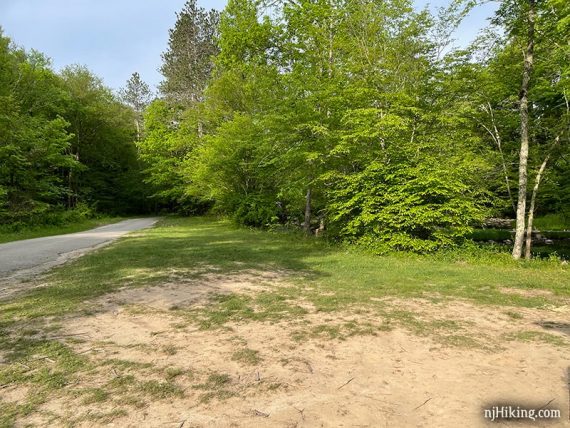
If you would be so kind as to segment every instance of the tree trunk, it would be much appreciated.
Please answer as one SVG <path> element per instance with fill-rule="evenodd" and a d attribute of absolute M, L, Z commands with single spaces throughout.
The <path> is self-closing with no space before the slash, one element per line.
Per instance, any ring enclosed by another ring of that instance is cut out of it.
<path fill-rule="evenodd" d="M 135 120 L 136 133 L 137 137 L 136 136 L 136 141 L 140 143 L 141 141 L 141 128 L 139 120 L 140 120 L 138 116 Z"/>
<path fill-rule="evenodd" d="M 307 235 L 310 235 L 311 231 L 310 225 L 311 219 L 311 188 L 308 188 L 306 196 L 305 214 L 304 219 L 304 230 Z"/>
<path fill-rule="evenodd" d="M 537 195 L 541 180 L 551 155 L 551 152 L 560 141 L 560 137 L 557 137 L 552 147 L 550 152 L 548 153 L 540 167 L 536 177 L 531 198 L 531 201 L 528 214 L 526 235 L 525 250 L 525 259 L 530 260 L 532 256 L 531 252 L 532 246 L 532 235 L 534 215 L 536 205 L 536 201 Z"/>
<path fill-rule="evenodd" d="M 548 160 L 548 156 L 541 166 L 537 174 L 536 179 L 531 198 L 531 201 L 528 213 L 525 248 L 525 256 L 526 260 L 530 260 L 532 256 L 531 252 L 532 244 L 532 235 L 534 215 L 537 194 L 540 183 L 540 181 Z"/>
<path fill-rule="evenodd" d="M 519 182 L 518 197 L 516 217 L 516 229 L 515 240 L 512 253 L 513 258 L 517 260 L 521 258 L 525 233 L 526 202 L 527 196 L 529 142 L 529 124 L 528 93 L 533 66 L 534 56 L 535 9 L 535 0 L 529 0 L 528 23 L 528 34 L 527 47 L 524 56 L 524 61 L 523 76 L 520 95 L 521 143 L 519 161 Z"/>

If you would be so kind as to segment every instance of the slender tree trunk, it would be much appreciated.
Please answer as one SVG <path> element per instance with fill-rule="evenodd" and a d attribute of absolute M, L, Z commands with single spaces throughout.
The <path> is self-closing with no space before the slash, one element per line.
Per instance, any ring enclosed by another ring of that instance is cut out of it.
<path fill-rule="evenodd" d="M 310 226 L 311 220 L 311 188 L 308 188 L 306 196 L 305 214 L 304 219 L 304 231 L 308 236 L 311 232 Z"/>
<path fill-rule="evenodd" d="M 528 214 L 526 235 L 525 250 L 525 259 L 530 260 L 532 256 L 531 252 L 532 244 L 532 237 L 534 214 L 536 202 L 536 199 L 541 178 L 549 158 L 548 155 L 542 164 L 537 174 L 533 190 L 529 209 Z"/>
<path fill-rule="evenodd" d="M 527 198 L 528 166 L 529 142 L 529 125 L 528 92 L 533 68 L 534 54 L 535 11 L 535 0 L 529 0 L 528 25 L 528 35 L 527 46 L 524 56 L 524 61 L 523 76 L 520 95 L 521 143 L 519 161 L 519 183 L 516 222 L 515 242 L 513 248 L 512 254 L 513 258 L 517 260 L 521 258 L 525 233 L 526 202 Z"/>
<path fill-rule="evenodd" d="M 135 120 L 136 131 L 137 135 L 137 142 L 141 142 L 141 128 L 138 116 Z"/>
<path fill-rule="evenodd" d="M 67 209 L 71 209 L 73 204 L 73 187 L 72 183 L 73 177 L 72 169 L 71 167 L 68 171 L 67 177 L 68 181 L 68 190 L 67 205 Z"/>
<path fill-rule="evenodd" d="M 528 214 L 526 235 L 525 250 L 525 259 L 530 260 L 532 256 L 531 252 L 532 246 L 532 235 L 534 215 L 535 210 L 536 206 L 536 200 L 541 180 L 548 163 L 551 156 L 551 152 L 560 141 L 559 135 L 552 146 L 550 151 L 545 158 L 538 171 L 535 179 L 535 183 L 533 188 L 529 210 Z"/>

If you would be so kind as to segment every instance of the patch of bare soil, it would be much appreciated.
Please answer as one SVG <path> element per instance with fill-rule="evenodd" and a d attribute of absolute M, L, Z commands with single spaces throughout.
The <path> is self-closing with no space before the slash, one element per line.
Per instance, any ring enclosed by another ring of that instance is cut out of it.
<path fill-rule="evenodd" d="M 553 425 L 563 425 L 568 419 L 568 399 L 567 372 L 570 365 L 568 331 L 553 328 L 568 325 L 569 311 L 558 311 L 479 307 L 466 302 L 436 304 L 420 299 L 401 300 L 384 298 L 387 312 L 309 314 L 298 319 L 276 322 L 237 322 L 215 330 L 201 330 L 192 323 L 181 323 L 180 316 L 168 310 L 173 305 L 205 305 L 210 292 L 255 293 L 265 288 L 264 282 L 283 281 L 282 274 L 265 277 L 254 273 L 234 278 L 218 276 L 193 286 L 172 284 L 141 290 L 124 290 L 104 300 L 106 311 L 68 321 L 64 333 L 87 332 L 87 339 L 68 343 L 78 352 L 90 359 L 98 368 L 71 388 L 107 388 L 110 397 L 91 404 L 83 398 L 50 401 L 44 408 L 44 414 L 32 416 L 26 422 L 36 425 L 59 423 L 54 415 L 74 421 L 74 426 L 159 427 L 448 427 L 493 425 L 483 419 L 483 407 L 500 401 L 541 406 L 551 401 L 550 407 L 562 409 L 562 419 Z M 544 341 L 526 342 L 507 338 L 525 331 L 549 334 L 567 346 Z M 409 312 L 418 315 L 419 323 L 400 322 L 398 317 Z M 448 337 L 466 337 L 469 341 L 444 341 Z M 356 325 L 371 327 L 362 330 L 346 327 Z M 505 421 L 502 426 L 519 426 Z M 430 332 L 420 329 L 425 324 Z"/>
<path fill-rule="evenodd" d="M 203 306 L 207 304 L 211 296 L 235 293 L 246 294 L 253 294 L 260 291 L 268 290 L 277 285 L 286 286 L 286 272 L 274 271 L 243 271 L 242 273 L 229 276 L 220 274 L 212 273 L 201 275 L 199 280 L 189 279 L 181 279 L 174 282 L 143 288 L 137 288 L 127 287 L 96 301 L 94 305 L 101 305 L 108 310 L 115 310 L 126 305 L 142 305 L 159 310 L 166 310 L 181 307 L 190 307 Z"/>
<path fill-rule="evenodd" d="M 550 290 L 534 289 L 530 289 L 508 288 L 504 287 L 499 290 L 501 293 L 508 294 L 516 295 L 524 297 L 549 297 L 553 296 L 553 292 Z"/>

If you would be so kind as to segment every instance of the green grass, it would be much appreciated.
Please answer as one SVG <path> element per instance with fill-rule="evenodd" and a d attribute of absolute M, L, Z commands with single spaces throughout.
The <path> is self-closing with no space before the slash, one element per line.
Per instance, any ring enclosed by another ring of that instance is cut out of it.
<path fill-rule="evenodd" d="M 17 232 L 3 232 L 0 228 L 0 243 L 43 237 L 80 232 L 108 224 L 115 223 L 125 219 L 121 217 L 98 217 L 100 218 L 88 219 L 79 222 L 56 226 L 54 225 L 46 225 L 34 227 L 30 227 Z"/>
<path fill-rule="evenodd" d="M 514 340 L 526 342 L 541 342 L 543 343 L 561 347 L 568 347 L 568 342 L 559 336 L 544 332 L 538 331 L 523 331 L 513 334 L 505 335 L 506 340 Z"/>
<path fill-rule="evenodd" d="M 184 392 L 176 382 L 180 379 L 189 379 L 193 376 L 178 369 L 160 370 L 163 380 L 149 380 L 144 374 L 153 369 L 147 365 L 113 358 L 95 365 L 84 355 L 75 354 L 66 344 L 49 336 L 57 335 L 58 324 L 65 317 L 95 313 L 98 309 L 93 303 L 93 299 L 125 287 L 136 287 L 210 278 L 212 273 L 230 276 L 272 271 L 284 274 L 291 286 L 272 285 L 264 291 L 251 294 L 213 295 L 209 305 L 197 308 L 178 305 L 168 312 L 183 322 L 197 324 L 203 329 L 225 328 L 228 322 L 277 322 L 287 319 L 295 322 L 290 335 L 297 340 L 342 340 L 355 335 L 370 335 L 402 325 L 415 334 L 433 336 L 439 343 L 450 346 L 479 346 L 477 339 L 465 334 L 463 321 L 423 319 L 421 315 L 394 306 L 389 299 L 423 298 L 433 302 L 463 298 L 477 304 L 501 307 L 510 318 L 519 319 L 519 315 L 512 307 L 537 307 L 568 304 L 570 296 L 570 269 L 557 261 L 514 262 L 505 254 L 477 249 L 422 256 L 405 254 L 376 256 L 356 248 L 348 248 L 294 234 L 237 228 L 227 221 L 208 218 L 166 218 L 156 227 L 122 239 L 113 245 L 85 256 L 70 264 L 57 268 L 44 279 L 49 285 L 0 303 L 0 352 L 5 364 L 0 365 L 0 386 L 13 384 L 30 386 L 35 392 L 18 404 L 0 402 L 0 426 L 11 426 L 20 418 L 32 413 L 48 399 L 66 394 L 77 379 L 96 370 L 112 371 L 114 377 L 100 388 L 84 389 L 79 399 L 92 404 L 112 402 L 122 406 L 143 407 L 147 399 L 169 399 L 183 396 Z M 237 394 L 228 374 L 212 373 L 204 380 L 193 387 L 201 392 L 200 400 L 225 399 Z M 232 357 L 240 363 L 254 365 L 260 362 L 259 354 L 241 344 Z M 331 323 L 313 325 L 302 319 L 310 307 L 329 314 Z M 338 319 L 336 313 L 371 313 L 372 319 L 381 319 L 380 324 Z M 532 340 L 558 344 L 552 335 L 523 332 L 512 340 Z M 94 421 L 110 421 L 124 414 L 124 409 L 115 409 L 120 413 L 106 412 L 90 414 Z M 175 346 L 161 348 L 165 355 L 174 355 L 178 350 Z M 523 292 L 536 289 L 552 291 L 549 295 Z M 505 293 L 503 289 L 516 289 L 518 293 Z"/>
<path fill-rule="evenodd" d="M 513 234 L 510 230 L 498 229 L 475 229 L 468 238 L 478 241 L 488 241 L 486 240 L 501 241 L 507 240 L 513 238 Z"/>
<path fill-rule="evenodd" d="M 339 247 L 324 242 L 283 233 L 273 233 L 234 227 L 231 223 L 204 218 L 170 218 L 162 220 L 158 227 L 124 239 L 112 246 L 84 257 L 73 263 L 56 269 L 49 277 L 50 286 L 37 289 L 13 301 L 2 303 L 0 327 L 19 321 L 64 315 L 79 310 L 95 310 L 89 300 L 126 286 L 135 287 L 188 279 L 198 279 L 212 273 L 232 275 L 259 270 L 287 271 L 297 287 L 281 287 L 252 296 L 238 295 L 218 296 L 201 317 L 202 327 L 220 326 L 231 320 L 269 320 L 302 315 L 306 311 L 293 302 L 301 296 L 321 311 L 332 311 L 358 305 L 370 305 L 372 299 L 391 297 L 465 298 L 482 304 L 538 307 L 548 304 L 558 304 L 561 298 L 570 298 L 570 270 L 559 263 L 546 261 L 514 262 L 507 255 L 491 253 L 481 260 L 455 255 L 451 257 L 402 255 L 392 256 L 375 256 L 359 250 Z M 503 288 L 551 290 L 554 295 L 550 298 L 501 292 Z"/>
<path fill-rule="evenodd" d="M 254 366 L 259 364 L 262 360 L 259 355 L 258 351 L 247 348 L 245 348 L 234 352 L 231 359 L 247 365 L 251 365 Z"/>
<path fill-rule="evenodd" d="M 534 225 L 537 229 L 542 230 L 559 231 L 566 230 L 570 230 L 570 216 L 561 213 L 557 214 L 548 214 L 541 217 L 537 217 L 534 221 Z"/>
<path fill-rule="evenodd" d="M 236 396 L 235 392 L 229 389 L 231 385 L 231 378 L 228 374 L 213 372 L 208 377 L 204 383 L 195 385 L 193 388 L 199 390 L 206 391 L 200 395 L 199 401 L 202 403 L 207 403 L 214 399 L 222 400 Z"/>

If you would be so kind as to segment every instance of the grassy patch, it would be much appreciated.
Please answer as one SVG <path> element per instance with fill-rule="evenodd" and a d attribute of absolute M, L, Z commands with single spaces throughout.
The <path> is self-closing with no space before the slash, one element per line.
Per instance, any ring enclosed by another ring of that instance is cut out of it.
<path fill-rule="evenodd" d="M 99 388 L 91 388 L 83 392 L 87 394 L 83 399 L 82 402 L 83 405 L 87 405 L 91 404 L 100 403 L 107 401 L 110 397 L 109 392 L 103 389 Z"/>
<path fill-rule="evenodd" d="M 505 314 L 514 320 L 519 320 L 524 318 L 523 315 L 518 312 L 512 311 L 506 311 Z"/>
<path fill-rule="evenodd" d="M 312 326 L 307 326 L 303 328 L 292 331 L 291 338 L 297 342 L 303 342 L 313 338 L 328 340 L 345 340 L 350 337 L 356 336 L 377 335 L 379 331 L 387 331 L 393 328 L 387 323 L 374 324 L 367 322 L 349 321 L 339 324 L 320 324 Z"/>
<path fill-rule="evenodd" d="M 235 322 L 246 321 L 274 321 L 304 315 L 307 311 L 303 308 L 289 301 L 299 295 L 298 289 L 283 288 L 283 289 L 276 288 L 273 292 L 263 292 L 259 293 L 253 297 L 244 295 L 233 294 L 229 295 L 220 295 L 212 298 L 211 303 L 208 307 L 193 311 L 181 311 L 190 315 L 193 319 L 197 320 L 200 326 L 203 330 L 218 328 L 231 321 Z"/>
<path fill-rule="evenodd" d="M 162 351 L 166 354 L 171 356 L 177 354 L 178 350 L 178 349 L 176 346 L 172 345 L 167 345 L 162 348 Z"/>
<path fill-rule="evenodd" d="M 124 409 L 116 409 L 106 412 L 99 412 L 97 411 L 89 413 L 84 419 L 95 422 L 99 424 L 108 424 L 112 422 L 117 418 L 127 416 L 128 412 Z"/>
<path fill-rule="evenodd" d="M 139 386 L 141 392 L 145 394 L 154 399 L 164 399 L 172 397 L 183 397 L 184 395 L 183 391 L 179 386 L 174 383 L 170 381 L 166 381 L 162 382 L 160 381 L 152 380 L 150 381 L 141 382 Z"/>
<path fill-rule="evenodd" d="M 214 399 L 222 400 L 236 396 L 235 392 L 231 391 L 229 388 L 231 384 L 231 377 L 227 374 L 214 372 L 210 374 L 204 383 L 196 385 L 192 388 L 206 391 L 200 395 L 199 400 L 202 403 L 206 403 Z"/>
<path fill-rule="evenodd" d="M 526 342 L 539 342 L 556 346 L 563 347 L 568 347 L 570 343 L 562 337 L 552 334 L 544 332 L 536 331 L 522 331 L 513 334 L 505 335 L 506 339 L 510 340 L 514 340 Z"/>
<path fill-rule="evenodd" d="M 183 375 L 185 372 L 184 370 L 179 368 L 169 367 L 170 368 L 166 368 L 164 372 L 166 380 L 168 381 L 172 381 L 178 377 Z"/>
<path fill-rule="evenodd" d="M 258 364 L 261 362 L 261 358 L 259 356 L 259 352 L 248 348 L 244 348 L 233 353 L 231 358 L 233 361 L 237 361 L 244 364 L 253 366 Z"/>
<path fill-rule="evenodd" d="M 24 417 L 33 413 L 50 398 L 60 395 L 64 389 L 78 379 L 80 373 L 88 371 L 92 368 L 91 364 L 82 357 L 76 354 L 64 344 L 53 340 L 37 339 L 26 337 L 16 337 L 0 330 L 0 349 L 4 354 L 4 364 L 0 365 L 0 388 L 21 387 L 28 388 L 29 392 L 23 401 L 16 403 L 3 403 L 0 399 L 0 426 L 13 426 L 19 418 Z"/>
<path fill-rule="evenodd" d="M 201 218 L 171 218 L 160 222 L 159 226 L 122 240 L 110 247 L 84 257 L 72 264 L 57 268 L 49 278 L 51 286 L 38 289 L 13 301 L 1 304 L 0 324 L 49 316 L 59 316 L 82 309 L 93 309 L 89 300 L 125 286 L 135 287 L 187 279 L 198 279 L 213 273 L 231 276 L 245 272 L 278 270 L 290 272 L 290 281 L 299 285 L 257 294 L 253 297 L 234 295 L 220 296 L 202 317 L 202 327 L 207 328 L 219 326 L 229 321 L 250 320 L 269 320 L 301 315 L 306 311 L 293 303 L 301 296 L 320 311 L 331 311 L 352 306 L 370 304 L 371 298 L 395 297 L 415 297 L 466 298 L 482 304 L 538 307 L 548 304 L 559 305 L 561 300 L 501 293 L 502 288 L 539 289 L 551 290 L 557 297 L 570 298 L 570 271 L 560 264 L 545 262 L 519 263 L 498 255 L 489 256 L 493 263 L 468 259 L 403 255 L 395 256 L 375 256 L 356 249 L 343 249 L 323 242 L 291 235 L 236 228 L 228 222 Z"/>
<path fill-rule="evenodd" d="M 548 214 L 544 216 L 536 218 L 534 221 L 534 225 L 537 229 L 542 230 L 552 230 L 550 231 L 558 230 L 570 230 L 570 217 L 564 214 L 560 213 L 561 214 Z"/>

